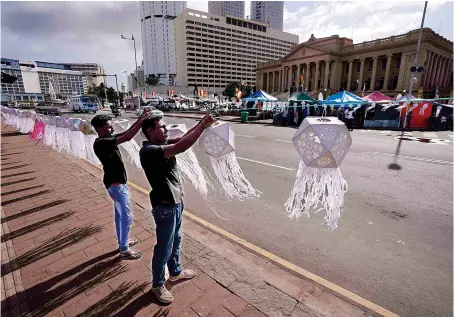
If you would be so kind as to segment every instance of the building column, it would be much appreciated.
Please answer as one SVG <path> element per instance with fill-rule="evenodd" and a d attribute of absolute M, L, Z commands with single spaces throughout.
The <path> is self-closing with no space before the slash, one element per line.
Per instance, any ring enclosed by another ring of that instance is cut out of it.
<path fill-rule="evenodd" d="M 386 54 L 387 60 L 386 69 L 385 73 L 384 82 L 383 90 L 388 90 L 388 85 L 389 81 L 390 71 L 392 59 L 392 54 L 388 54 L 387 56 Z"/>
<path fill-rule="evenodd" d="M 306 67 L 305 82 L 306 86 L 305 84 L 305 88 L 308 92 L 309 88 L 309 83 L 311 74 L 310 73 L 310 62 L 308 62 L 307 64 L 306 62 Z"/>
<path fill-rule="evenodd" d="M 378 61 L 378 57 L 376 56 L 374 57 L 373 58 L 373 66 L 371 78 L 370 90 L 373 91 L 374 91 L 375 83 L 376 79 L 377 65 Z"/>
<path fill-rule="evenodd" d="M 448 62 L 447 58 L 443 57 L 442 58 L 442 59 L 440 67 L 440 73 L 437 81 L 439 85 L 439 89 L 440 88 L 444 87 L 443 83 L 443 79 L 447 69 L 447 62 Z"/>
<path fill-rule="evenodd" d="M 442 56 L 440 56 L 439 59 L 439 64 L 437 68 L 437 72 L 436 73 L 434 82 L 435 86 L 441 87 L 441 77 L 443 70 L 444 61 L 444 57 Z"/>
<path fill-rule="evenodd" d="M 317 91 L 319 89 L 318 85 L 319 75 L 319 61 L 317 61 L 315 62 L 316 66 L 315 73 L 314 83 L 314 87 L 313 91 Z"/>
<path fill-rule="evenodd" d="M 364 58 L 360 58 L 360 68 L 359 81 L 357 89 L 357 91 L 362 91 L 363 87 L 364 73 L 365 62 L 365 58 L 363 57 Z"/>
<path fill-rule="evenodd" d="M 275 89 L 274 87 L 275 92 L 278 92 L 279 90 L 279 71 L 274 71 L 275 79 L 274 81 L 275 85 Z"/>
<path fill-rule="evenodd" d="M 295 86 L 296 91 L 300 91 L 300 81 L 301 69 L 301 65 L 299 62 L 297 65 L 297 69 L 295 81 L 295 85 L 296 87 Z"/>
<path fill-rule="evenodd" d="M 409 72 L 409 68 L 407 68 L 407 63 L 408 55 L 404 55 L 404 53 L 402 53 L 401 60 L 400 68 L 399 70 L 398 81 L 397 85 L 396 90 L 400 91 L 404 89 L 404 82 L 406 73 Z"/>
<path fill-rule="evenodd" d="M 283 92 L 284 90 L 284 80 L 285 74 L 284 67 L 282 67 L 280 71 L 280 92 Z"/>
<path fill-rule="evenodd" d="M 326 60 L 325 63 L 325 68 L 324 81 L 323 85 L 325 89 L 326 89 L 330 88 L 328 86 L 329 73 L 330 63 L 331 62 L 330 60 Z"/>
<path fill-rule="evenodd" d="M 424 67 L 424 71 L 421 83 L 421 87 L 423 87 L 423 89 L 426 89 L 426 86 L 428 82 L 428 78 L 430 74 L 430 72 L 429 70 L 431 66 L 430 65 L 432 62 L 433 57 L 433 53 L 429 51 L 428 52 L 427 63 L 425 63 Z"/>
<path fill-rule="evenodd" d="M 446 88 L 449 84 L 450 77 L 452 69 L 452 61 L 448 60 L 446 71 L 446 73 L 443 79 L 443 83 Z"/>
<path fill-rule="evenodd" d="M 437 54 L 435 54 L 434 59 L 433 68 L 432 66 L 432 71 L 429 82 L 429 89 L 433 89 L 434 88 L 436 75 L 439 64 L 439 55 Z"/>
<path fill-rule="evenodd" d="M 351 90 L 352 70 L 353 72 L 353 60 L 349 60 L 348 62 L 349 64 L 348 68 L 348 72 L 347 85 L 346 90 L 349 91 Z"/>
<path fill-rule="evenodd" d="M 288 77 L 287 88 L 290 89 L 292 82 L 292 81 L 293 65 L 290 65 L 289 68 Z"/>
<path fill-rule="evenodd" d="M 263 89 L 264 89 L 265 83 L 265 75 L 267 74 L 263 73 L 261 75 L 261 81 L 260 88 L 258 88 L 258 90 Z"/>
<path fill-rule="evenodd" d="M 270 72 L 267 72 L 267 87 L 265 89 L 268 93 L 270 89 L 271 77 Z"/>

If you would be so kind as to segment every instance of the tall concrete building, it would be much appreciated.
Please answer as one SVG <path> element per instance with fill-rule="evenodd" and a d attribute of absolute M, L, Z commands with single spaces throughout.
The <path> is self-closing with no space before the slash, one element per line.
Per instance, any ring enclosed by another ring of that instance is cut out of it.
<path fill-rule="evenodd" d="M 251 1 L 250 14 L 250 20 L 260 21 L 267 24 L 272 28 L 278 30 L 283 30 L 283 23 L 284 1 Z"/>
<path fill-rule="evenodd" d="M 68 66 L 72 69 L 70 70 L 80 71 L 86 76 L 87 84 L 88 88 L 93 85 L 98 86 L 102 83 L 107 86 L 107 78 L 105 75 L 104 67 L 94 63 L 63 63 Z"/>
<path fill-rule="evenodd" d="M 332 93 L 344 90 L 355 91 L 360 94 L 363 89 L 368 93 L 378 90 L 385 94 L 394 97 L 408 88 L 411 75 L 410 69 L 413 65 L 418 38 L 419 30 L 414 30 L 407 33 L 376 40 L 354 44 L 353 40 L 335 35 L 323 38 L 316 38 L 312 35 L 310 39 L 293 48 L 291 52 L 282 58 L 274 61 L 259 64 L 257 68 L 257 87 L 270 93 L 283 92 L 289 88 L 293 82 L 300 90 L 317 93 L 326 89 Z M 422 87 L 427 98 L 432 98 L 438 86 L 440 96 L 447 97 L 452 92 L 453 78 L 453 42 L 437 34 L 429 28 L 424 28 L 417 65 L 425 67 L 423 73 L 415 73 L 416 81 L 413 87 L 413 95 L 416 96 L 418 89 Z"/>
<path fill-rule="evenodd" d="M 152 74 L 157 75 L 160 79 L 160 84 L 169 85 L 173 85 L 176 74 L 175 49 L 175 35 L 174 20 L 186 7 L 186 1 L 141 1 L 140 6 L 141 30 L 144 71 L 145 77 Z"/>
<path fill-rule="evenodd" d="M 288 54 L 298 42 L 298 36 L 270 28 L 264 23 L 244 19 L 214 15 L 190 9 L 187 9 L 175 19 L 176 34 L 177 68 L 177 80 L 180 85 L 193 87 L 197 84 L 198 88 L 213 92 L 221 92 L 230 81 L 245 81 L 249 84 L 254 85 L 256 78 L 256 68 L 259 62 L 264 62 L 281 58 Z"/>
<path fill-rule="evenodd" d="M 230 16 L 240 18 L 244 18 L 245 12 L 245 1 L 208 1 L 208 13 L 210 14 L 222 16 Z"/>

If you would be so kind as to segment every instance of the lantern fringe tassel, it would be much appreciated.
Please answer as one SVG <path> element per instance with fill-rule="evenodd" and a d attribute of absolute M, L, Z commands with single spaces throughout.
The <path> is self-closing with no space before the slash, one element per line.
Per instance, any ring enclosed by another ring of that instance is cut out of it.
<path fill-rule="evenodd" d="M 139 145 L 137 143 L 134 139 L 131 139 L 130 141 L 122 143 L 121 145 L 124 150 L 128 153 L 128 156 L 130 160 L 137 168 L 141 168 L 140 157 L 139 153 L 140 149 Z"/>
<path fill-rule="evenodd" d="M 324 207 L 319 209 L 314 212 L 315 213 L 325 208 L 324 222 L 332 231 L 338 227 L 338 220 L 344 207 L 344 195 L 348 188 L 347 183 L 338 168 L 315 168 L 307 167 L 301 159 L 294 186 L 287 201 L 284 205 L 289 217 L 297 219 L 303 215 L 309 218 L 312 210 L 316 209 L 320 203 Z"/>
<path fill-rule="evenodd" d="M 203 170 L 199 163 L 194 151 L 192 148 L 191 148 L 186 151 L 177 155 L 176 158 L 180 173 L 180 178 L 183 182 L 187 183 L 191 182 L 195 189 L 200 193 L 206 198 L 208 194 L 208 188 L 214 189 L 214 187 L 207 172 Z"/>
<path fill-rule="evenodd" d="M 250 182 L 246 178 L 238 163 L 235 152 L 231 152 L 221 157 L 216 158 L 209 156 L 212 167 L 217 178 L 224 190 L 226 195 L 230 199 L 235 199 L 244 200 L 245 198 L 260 197 L 261 192 L 254 188 Z"/>
<path fill-rule="evenodd" d="M 24 117 L 20 118 L 19 124 L 20 128 L 19 127 L 19 132 L 23 134 L 27 134 L 33 131 L 34 125 L 34 120 L 31 118 Z"/>
<path fill-rule="evenodd" d="M 83 135 L 85 147 L 85 151 L 87 156 L 87 160 L 91 163 L 97 165 L 101 164 L 99 160 L 94 152 L 93 146 L 94 142 L 97 137 L 97 136 L 93 134 L 89 134 L 87 135 Z"/>
<path fill-rule="evenodd" d="M 72 155 L 78 158 L 83 159 L 87 159 L 87 157 L 85 151 L 85 145 L 84 136 L 82 132 L 78 131 L 70 131 L 70 147 Z"/>

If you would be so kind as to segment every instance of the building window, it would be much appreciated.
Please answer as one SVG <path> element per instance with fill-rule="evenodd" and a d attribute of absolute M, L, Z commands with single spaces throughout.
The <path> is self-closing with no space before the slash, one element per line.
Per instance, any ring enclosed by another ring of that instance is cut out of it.
<path fill-rule="evenodd" d="M 357 63 L 356 72 L 359 73 L 360 71 L 361 64 L 359 63 Z"/>
<path fill-rule="evenodd" d="M 369 61 L 368 67 L 368 71 L 372 71 L 373 67 L 373 61 Z"/>
<path fill-rule="evenodd" d="M 387 62 L 387 60 L 386 59 L 382 59 L 381 62 L 381 69 L 382 71 L 386 70 Z"/>

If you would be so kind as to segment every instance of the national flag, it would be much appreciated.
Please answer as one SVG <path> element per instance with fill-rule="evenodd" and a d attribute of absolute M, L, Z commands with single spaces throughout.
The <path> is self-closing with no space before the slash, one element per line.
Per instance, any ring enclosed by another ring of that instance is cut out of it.
<path fill-rule="evenodd" d="M 142 98 L 147 98 L 147 96 L 146 92 L 142 92 Z"/>
<path fill-rule="evenodd" d="M 197 96 L 200 97 L 201 91 L 201 90 L 199 87 L 197 90 Z"/>
<path fill-rule="evenodd" d="M 236 89 L 236 96 L 239 101 L 242 97 L 242 91 L 237 88 Z"/>
<path fill-rule="evenodd" d="M 365 91 L 366 85 L 364 84 L 361 97 L 364 97 L 365 95 Z"/>
<path fill-rule="evenodd" d="M 206 91 L 204 91 L 204 95 L 202 96 L 207 97 L 208 92 Z"/>
<path fill-rule="evenodd" d="M 156 92 L 152 92 L 152 96 L 155 97 L 156 96 Z"/>
<path fill-rule="evenodd" d="M 305 81 L 305 77 L 303 73 L 300 77 L 301 85 L 302 86 L 303 86 Z"/>

